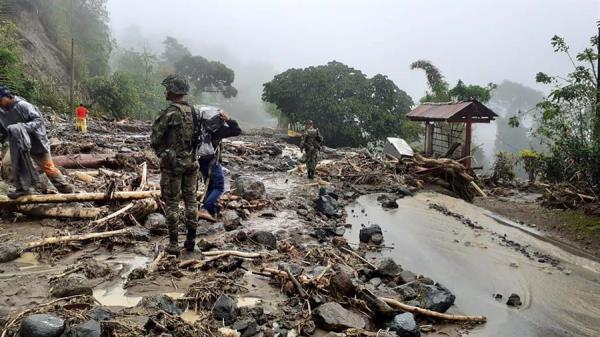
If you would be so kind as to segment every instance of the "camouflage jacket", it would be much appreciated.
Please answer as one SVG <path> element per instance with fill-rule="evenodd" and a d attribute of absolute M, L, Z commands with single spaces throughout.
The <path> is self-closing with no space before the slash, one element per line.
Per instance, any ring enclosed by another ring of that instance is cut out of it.
<path fill-rule="evenodd" d="M 316 150 L 320 149 L 323 139 L 318 129 L 314 128 L 311 128 L 306 130 L 305 129 L 300 146 L 300 148 L 307 150 L 318 149 Z"/>
<path fill-rule="evenodd" d="M 178 167 L 186 167 L 196 162 L 194 151 L 194 120 L 193 115 L 195 111 L 191 105 L 186 102 L 181 102 L 177 103 L 172 103 L 164 110 L 160 114 L 155 120 L 152 126 L 151 142 L 151 146 L 159 158 L 162 169 L 174 169 Z"/>

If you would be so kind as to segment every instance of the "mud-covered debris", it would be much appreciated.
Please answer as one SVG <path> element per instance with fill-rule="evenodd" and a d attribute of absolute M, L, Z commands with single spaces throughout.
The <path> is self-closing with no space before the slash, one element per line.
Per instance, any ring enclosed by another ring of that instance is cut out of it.
<path fill-rule="evenodd" d="M 393 277 L 399 274 L 402 270 L 400 266 L 398 266 L 392 258 L 384 258 L 379 264 L 377 268 L 377 273 L 380 275 L 389 277 Z"/>
<path fill-rule="evenodd" d="M 381 235 L 383 238 L 383 234 L 380 226 L 376 224 L 374 224 L 368 227 L 362 228 L 361 227 L 359 234 L 359 238 L 360 242 L 367 243 L 371 242 L 373 238 L 373 236 L 377 235 Z"/>
<path fill-rule="evenodd" d="M 256 320 L 252 318 L 246 318 L 248 319 L 243 319 L 237 321 L 231 325 L 231 328 L 239 332 L 241 336 L 242 337 L 247 337 L 254 336 L 257 332 L 257 330 L 258 326 Z"/>
<path fill-rule="evenodd" d="M 207 251 L 213 248 L 217 248 L 217 244 L 213 242 L 207 240 L 203 238 L 198 241 L 197 246 L 200 251 Z"/>
<path fill-rule="evenodd" d="M 327 186 L 325 187 L 320 187 L 319 190 L 319 196 L 324 196 L 328 195 L 336 200 L 340 199 L 338 194 L 333 186 Z"/>
<path fill-rule="evenodd" d="M 380 202 L 383 208 L 392 209 L 398 208 L 399 206 L 396 200 L 397 196 L 396 196 L 392 194 L 381 194 L 377 199 L 378 202 Z"/>
<path fill-rule="evenodd" d="M 226 325 L 230 325 L 236 320 L 237 316 L 237 304 L 235 300 L 231 297 L 226 295 L 221 295 L 214 304 L 212 310 L 213 318 L 219 322 L 223 321 Z"/>
<path fill-rule="evenodd" d="M 332 277 L 330 283 L 330 289 L 333 295 L 334 296 L 342 298 L 345 297 L 353 297 L 356 293 L 356 288 L 352 281 L 351 274 L 344 271 L 337 271 Z"/>
<path fill-rule="evenodd" d="M 137 267 L 132 270 L 131 271 L 127 276 L 127 280 L 128 282 L 134 280 L 142 279 L 146 277 L 147 273 L 148 272 L 146 268 L 141 267 Z"/>
<path fill-rule="evenodd" d="M 144 296 L 137 305 L 137 307 L 153 310 L 161 310 L 166 312 L 172 315 L 179 315 L 184 311 L 173 302 L 172 298 L 166 295 L 153 295 L 151 296 Z"/>
<path fill-rule="evenodd" d="M 319 327 L 327 330 L 338 331 L 343 331 L 350 328 L 363 329 L 366 325 L 366 323 L 362 316 L 346 309 L 336 302 L 329 302 L 320 306 L 313 311 L 313 318 Z"/>
<path fill-rule="evenodd" d="M 455 299 L 455 295 L 451 293 L 448 289 L 439 284 L 433 285 L 421 285 L 421 289 L 424 289 L 423 296 L 423 306 L 430 310 L 445 313 L 454 303 Z"/>
<path fill-rule="evenodd" d="M 415 281 L 417 280 L 417 275 L 416 275 L 412 272 L 408 270 L 403 270 L 399 273 L 398 277 L 398 281 L 403 284 Z"/>
<path fill-rule="evenodd" d="M 88 279 L 101 278 L 105 278 L 112 274 L 112 270 L 110 266 L 106 263 L 92 259 L 83 262 L 83 272 Z"/>
<path fill-rule="evenodd" d="M 150 213 L 147 217 L 144 223 L 144 227 L 148 228 L 151 233 L 158 235 L 167 233 L 166 219 L 164 215 L 159 213 Z"/>
<path fill-rule="evenodd" d="M 133 239 L 137 241 L 150 241 L 151 236 L 150 235 L 150 231 L 147 229 L 141 226 L 137 226 L 129 228 L 130 233 Z"/>
<path fill-rule="evenodd" d="M 417 337 L 421 336 L 420 329 L 416 322 L 412 313 L 403 313 L 395 316 L 393 320 L 386 325 L 391 331 L 395 331 L 398 337 Z"/>
<path fill-rule="evenodd" d="M 517 307 L 522 305 L 522 303 L 519 295 L 512 293 L 509 297 L 506 304 L 509 306 L 513 307 Z"/>
<path fill-rule="evenodd" d="M 405 301 L 415 299 L 418 295 L 418 294 L 412 286 L 411 288 L 411 284 L 405 284 L 407 285 L 403 285 L 396 288 L 395 289 L 401 296 Z"/>
<path fill-rule="evenodd" d="M 239 176 L 234 182 L 233 186 L 234 188 L 233 193 L 238 196 L 250 201 L 264 198 L 266 194 L 266 190 L 263 182 L 253 177 L 247 176 Z"/>
<path fill-rule="evenodd" d="M 277 240 L 274 234 L 270 232 L 266 231 L 257 231 L 251 234 L 251 240 L 270 249 L 276 249 L 277 247 Z"/>
<path fill-rule="evenodd" d="M 101 337 L 101 326 L 99 322 L 95 320 L 89 320 L 84 322 L 68 328 L 66 330 L 61 337 Z"/>
<path fill-rule="evenodd" d="M 27 317 L 21 322 L 20 331 L 20 337 L 57 337 L 61 335 L 65 328 L 65 321 L 62 319 L 52 315 L 46 314 L 35 314 Z"/>
<path fill-rule="evenodd" d="M 84 275 L 78 274 L 72 274 L 57 279 L 51 282 L 51 295 L 58 298 L 79 295 L 93 295 L 93 285 Z"/>
<path fill-rule="evenodd" d="M 10 243 L 6 243 L 0 244 L 0 263 L 9 262 L 14 260 L 18 258 L 21 254 L 21 249 L 18 245 L 8 242 Z"/>

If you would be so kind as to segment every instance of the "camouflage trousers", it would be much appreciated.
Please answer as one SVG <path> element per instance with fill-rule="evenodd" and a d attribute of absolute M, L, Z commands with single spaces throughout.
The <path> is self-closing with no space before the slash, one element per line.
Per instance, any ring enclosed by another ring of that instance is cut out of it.
<path fill-rule="evenodd" d="M 316 168 L 318 161 L 318 150 L 316 149 L 306 149 L 306 166 L 308 171 L 310 172 L 314 172 Z"/>
<path fill-rule="evenodd" d="M 194 162 L 192 165 L 188 165 L 183 167 L 179 166 L 174 169 L 167 169 L 161 168 L 161 179 L 160 183 L 162 198 L 166 205 L 166 215 L 170 238 L 174 236 L 176 239 L 178 230 L 178 224 L 180 219 L 179 210 L 179 202 L 182 197 L 185 205 L 185 222 L 187 230 L 195 230 L 197 225 L 197 218 L 196 214 L 198 210 L 197 195 L 198 165 Z"/>

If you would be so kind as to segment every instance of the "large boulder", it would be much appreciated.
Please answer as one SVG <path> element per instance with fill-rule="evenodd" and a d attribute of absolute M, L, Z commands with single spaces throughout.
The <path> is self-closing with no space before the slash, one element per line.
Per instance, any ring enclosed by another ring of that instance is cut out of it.
<path fill-rule="evenodd" d="M 162 310 L 172 315 L 179 315 L 184 311 L 177 306 L 174 302 L 172 298 L 167 295 L 152 295 L 150 296 L 144 296 L 136 306 L 139 307 L 151 310 Z"/>
<path fill-rule="evenodd" d="M 51 283 L 51 295 L 58 298 L 79 295 L 93 295 L 93 284 L 84 276 L 80 274 L 73 274 L 58 279 Z"/>
<path fill-rule="evenodd" d="M 237 316 L 237 303 L 232 297 L 225 295 L 221 295 L 214 304 L 212 310 L 213 318 L 219 322 L 224 321 L 225 325 L 230 325 L 236 320 Z"/>
<path fill-rule="evenodd" d="M 223 224 L 226 231 L 231 231 L 236 229 L 240 227 L 241 225 L 241 219 L 237 212 L 233 210 L 227 210 L 223 212 L 222 211 L 221 215 Z"/>
<path fill-rule="evenodd" d="M 420 329 L 416 322 L 412 313 L 403 313 L 395 316 L 393 320 L 386 325 L 390 330 L 395 331 L 398 337 L 421 337 Z"/>
<path fill-rule="evenodd" d="M 259 180 L 255 178 L 248 176 L 239 176 L 234 182 L 233 186 L 234 188 L 233 193 L 238 196 L 242 197 L 243 199 L 250 200 L 255 200 L 259 199 L 264 198 L 266 194 L 266 190 L 264 184 Z"/>
<path fill-rule="evenodd" d="M 8 262 L 12 261 L 16 259 L 20 256 L 21 252 L 21 248 L 17 245 L 13 243 L 2 243 L 4 244 L 0 244 L 0 263 Z"/>
<path fill-rule="evenodd" d="M 250 238 L 255 242 L 270 249 L 276 249 L 277 247 L 277 240 L 274 234 L 270 232 L 266 231 L 257 231 L 253 233 L 252 234 Z"/>
<path fill-rule="evenodd" d="M 97 321 L 99 321 L 112 320 L 114 316 L 114 313 L 109 309 L 105 307 L 95 307 L 88 311 L 87 316 L 91 319 Z"/>
<path fill-rule="evenodd" d="M 383 234 L 380 226 L 376 224 L 374 224 L 368 227 L 362 228 L 361 227 L 359 234 L 359 238 L 360 242 L 367 243 L 368 243 L 372 242 L 373 237 L 378 235 L 382 237 L 383 239 Z"/>
<path fill-rule="evenodd" d="M 57 337 L 61 335 L 65 328 L 65 324 L 64 320 L 55 316 L 47 314 L 35 314 L 27 317 L 21 322 L 20 331 L 20 337 Z"/>
<path fill-rule="evenodd" d="M 328 302 L 316 308 L 313 313 L 313 318 L 319 327 L 327 330 L 336 331 L 343 331 L 350 328 L 363 329 L 366 325 L 366 323 L 362 316 L 346 309 L 336 302 Z"/>
<path fill-rule="evenodd" d="M 421 285 L 421 288 L 424 290 L 423 295 L 423 303 L 424 307 L 430 310 L 441 312 L 446 312 L 454 303 L 455 299 L 455 295 L 450 292 L 449 290 L 438 283 L 434 285 Z"/>
<path fill-rule="evenodd" d="M 319 197 L 315 202 L 315 209 L 316 211 L 329 217 L 338 215 L 338 211 L 339 205 L 336 199 L 329 195 L 325 195 Z"/>
<path fill-rule="evenodd" d="M 377 268 L 377 272 L 378 274 L 383 276 L 392 277 L 398 275 L 402 270 L 395 262 L 392 258 L 384 258 L 379 264 Z"/>
<path fill-rule="evenodd" d="M 101 327 L 100 323 L 94 320 L 89 320 L 82 323 L 69 328 L 67 330 L 61 337 L 101 337 Z"/>

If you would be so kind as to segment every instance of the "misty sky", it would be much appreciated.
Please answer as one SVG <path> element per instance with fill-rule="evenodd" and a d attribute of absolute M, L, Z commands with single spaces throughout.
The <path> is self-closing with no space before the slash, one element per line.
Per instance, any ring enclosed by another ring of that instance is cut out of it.
<path fill-rule="evenodd" d="M 150 45 L 155 45 L 168 34 L 180 39 L 195 53 L 211 58 L 217 57 L 243 63 L 266 64 L 281 72 L 291 67 L 304 67 L 337 60 L 364 71 L 369 76 L 379 73 L 388 75 L 400 88 L 406 90 L 416 102 L 425 92 L 424 74 L 420 71 L 411 71 L 408 66 L 412 61 L 423 58 L 428 59 L 438 66 L 452 85 L 460 78 L 468 83 L 485 84 L 509 79 L 540 89 L 535 83 L 534 76 L 539 71 L 561 75 L 570 69 L 569 60 L 553 53 L 549 40 L 555 33 L 565 37 L 574 50 L 579 50 L 589 43 L 589 39 L 596 31 L 596 21 L 600 19 L 600 0 L 504 0 L 500 1 L 480 0 L 386 0 L 214 0 L 210 1 L 188 0 L 108 0 L 108 6 L 114 35 L 118 38 L 133 25 L 138 25 Z"/>

